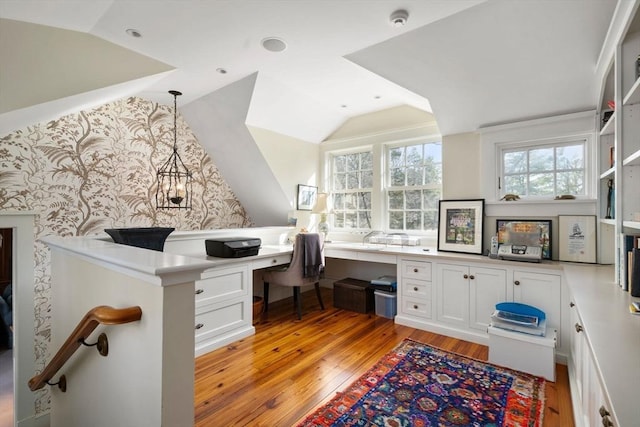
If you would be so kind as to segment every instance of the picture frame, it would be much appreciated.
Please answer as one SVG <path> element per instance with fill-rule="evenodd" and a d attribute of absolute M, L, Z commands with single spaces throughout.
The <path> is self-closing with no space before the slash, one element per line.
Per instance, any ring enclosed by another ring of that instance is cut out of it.
<path fill-rule="evenodd" d="M 484 199 L 474 199 L 470 200 L 439 200 L 438 251 L 458 252 L 462 253 L 477 254 L 481 255 L 483 252 L 483 232 L 484 210 Z"/>
<path fill-rule="evenodd" d="M 496 219 L 496 229 L 499 245 L 504 244 L 511 244 L 542 247 L 542 259 L 552 260 L 552 220 L 530 219 Z"/>
<path fill-rule="evenodd" d="M 316 201 L 318 189 L 317 187 L 300 184 L 298 184 L 297 199 L 297 209 L 300 210 L 311 211 Z"/>
<path fill-rule="evenodd" d="M 559 257 L 559 261 L 565 261 L 587 263 L 596 263 L 596 240 L 597 236 L 596 219 L 596 215 L 558 215 L 558 235 Z"/>

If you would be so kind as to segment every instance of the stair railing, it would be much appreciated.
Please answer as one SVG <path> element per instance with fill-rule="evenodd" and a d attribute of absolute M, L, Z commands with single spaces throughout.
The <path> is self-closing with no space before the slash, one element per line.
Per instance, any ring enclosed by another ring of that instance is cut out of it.
<path fill-rule="evenodd" d="M 118 325 L 140 320 L 142 315 L 142 311 L 140 307 L 136 306 L 120 309 L 116 309 L 109 306 L 98 306 L 88 311 L 52 359 L 47 365 L 42 372 L 29 380 L 28 384 L 30 389 L 33 391 L 40 389 L 46 384 L 51 385 L 57 385 L 63 392 L 66 391 L 66 378 L 63 374 L 57 383 L 53 383 L 49 382 L 81 345 L 92 346 L 96 346 L 100 354 L 104 356 L 108 355 L 108 343 L 107 336 L 104 332 L 99 337 L 97 342 L 93 344 L 88 344 L 84 341 L 96 328 L 99 324 L 108 325 Z"/>

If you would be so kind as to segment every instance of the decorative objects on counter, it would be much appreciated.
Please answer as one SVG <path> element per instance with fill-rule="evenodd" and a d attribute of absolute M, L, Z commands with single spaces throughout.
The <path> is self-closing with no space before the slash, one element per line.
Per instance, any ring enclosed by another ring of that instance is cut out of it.
<path fill-rule="evenodd" d="M 222 237 L 224 238 L 209 239 L 205 240 L 205 247 L 207 255 L 212 257 L 227 258 L 238 258 L 258 255 L 261 244 L 261 238 L 234 237 Z"/>
<path fill-rule="evenodd" d="M 192 174 L 184 164 L 180 156 L 177 151 L 177 96 L 182 95 L 180 91 L 170 90 L 169 93 L 174 96 L 174 117 L 173 140 L 173 150 L 172 154 L 162 166 L 157 170 L 156 209 L 191 209 L 192 205 Z"/>
<path fill-rule="evenodd" d="M 332 212 L 329 207 L 328 194 L 326 193 L 318 193 L 317 196 L 316 201 L 312 209 L 312 213 L 316 214 L 320 214 L 320 221 L 318 224 L 318 232 L 322 234 L 324 242 L 330 242 L 327 240 L 327 236 L 329 229 L 329 225 L 327 221 L 327 215 Z"/>
<path fill-rule="evenodd" d="M 496 219 L 496 227 L 498 238 L 498 245 L 514 245 L 537 246 L 541 248 L 542 254 L 542 259 L 552 259 L 552 220 L 546 220 L 510 219 Z"/>
<path fill-rule="evenodd" d="M 174 228 L 152 227 L 143 227 L 139 228 L 129 228 L 107 229 L 103 230 L 111 237 L 115 243 L 120 244 L 148 249 L 163 252 L 165 242 L 170 233 L 176 229 Z"/>
<path fill-rule="evenodd" d="M 520 199 L 519 195 L 515 194 L 506 194 L 499 200 L 510 201 L 515 201 L 520 200 Z"/>
<path fill-rule="evenodd" d="M 592 215 L 559 215 L 558 219 L 559 227 L 558 235 L 559 251 L 559 261 L 565 261 L 591 263 L 596 263 L 596 216 Z"/>

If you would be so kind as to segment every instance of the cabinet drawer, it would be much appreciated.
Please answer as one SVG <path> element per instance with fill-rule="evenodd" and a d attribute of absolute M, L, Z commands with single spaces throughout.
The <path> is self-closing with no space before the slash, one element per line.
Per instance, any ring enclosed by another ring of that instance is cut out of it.
<path fill-rule="evenodd" d="M 431 280 L 432 274 L 432 267 L 430 262 L 418 261 L 403 260 L 401 264 L 402 268 L 402 278 L 412 278 L 424 280 Z"/>
<path fill-rule="evenodd" d="M 262 258 L 257 260 L 253 261 L 252 266 L 253 270 L 260 269 L 280 265 L 287 264 L 291 262 L 292 256 L 291 254 L 284 254 L 280 255 L 276 255 L 269 257 Z"/>
<path fill-rule="evenodd" d="M 247 295 L 247 267 L 236 267 L 234 268 L 220 269 L 205 271 L 202 276 L 207 277 L 195 282 L 195 290 L 196 306 L 199 306 L 242 296 Z"/>
<path fill-rule="evenodd" d="M 432 283 L 428 281 L 413 279 L 408 278 L 403 280 L 402 287 L 402 292 L 403 296 L 414 298 L 423 301 L 431 301 L 432 291 Z"/>
<path fill-rule="evenodd" d="M 413 316 L 429 319 L 432 318 L 431 301 L 426 301 L 414 298 L 402 298 L 402 305 L 401 309 L 402 313 Z"/>
<path fill-rule="evenodd" d="M 195 322 L 195 344 L 215 337 L 237 328 L 241 327 L 249 321 L 244 318 L 245 309 L 243 301 L 229 301 L 228 305 L 222 305 L 206 306 L 196 311 Z"/>

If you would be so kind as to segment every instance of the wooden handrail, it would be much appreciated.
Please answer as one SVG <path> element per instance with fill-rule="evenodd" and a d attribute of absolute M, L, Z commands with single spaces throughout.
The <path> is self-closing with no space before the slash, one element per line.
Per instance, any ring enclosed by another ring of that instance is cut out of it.
<path fill-rule="evenodd" d="M 109 306 L 97 306 L 90 310 L 79 323 L 52 359 L 40 374 L 33 377 L 28 382 L 29 388 L 33 391 L 40 389 L 57 373 L 82 343 L 95 329 L 99 324 L 112 325 L 122 324 L 140 320 L 142 315 L 142 309 L 137 306 L 120 309 L 116 309 Z"/>

